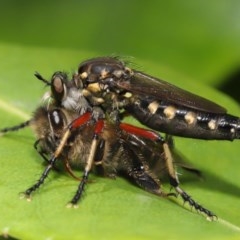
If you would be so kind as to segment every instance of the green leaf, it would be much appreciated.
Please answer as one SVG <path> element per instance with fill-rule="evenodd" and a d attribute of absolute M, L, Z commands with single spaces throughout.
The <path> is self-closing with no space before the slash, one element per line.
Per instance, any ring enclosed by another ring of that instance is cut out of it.
<path fill-rule="evenodd" d="M 153 239 L 220 239 L 239 239 L 240 229 L 239 207 L 240 185 L 239 169 L 240 165 L 238 153 L 239 149 L 239 142 L 204 141 L 180 138 L 176 138 L 176 146 L 194 166 L 202 170 L 205 177 L 203 181 L 184 175 L 180 177 L 182 187 L 197 201 L 218 215 L 219 219 L 215 222 L 209 222 L 201 215 L 191 210 L 187 204 L 183 205 L 181 198 L 164 199 L 146 192 L 132 185 L 127 181 L 121 178 L 114 180 L 90 176 L 92 182 L 88 184 L 85 196 L 77 209 L 68 209 L 64 206 L 72 197 L 79 183 L 64 173 L 52 172 L 46 182 L 39 191 L 35 193 L 31 202 L 19 199 L 19 193 L 25 190 L 38 179 L 44 168 L 41 158 L 32 147 L 35 139 L 30 129 L 26 129 L 21 131 L 5 135 L 0 138 L 1 167 L 0 180 L 0 232 L 21 239 Z M 1 127 L 10 126 L 23 122 L 31 116 L 31 112 L 38 106 L 41 97 L 46 90 L 41 82 L 32 77 L 36 69 L 47 78 L 56 70 L 74 71 L 82 60 L 95 56 L 100 54 L 81 51 L 72 51 L 60 49 L 36 48 L 0 44 L 0 119 Z M 148 73 L 168 80 L 181 87 L 211 99 L 228 108 L 232 114 L 239 115 L 240 109 L 228 97 L 194 81 L 186 81 L 185 77 L 171 69 L 139 59 L 134 59 L 136 63 L 145 68 Z M 169 191 L 169 185 L 165 182 L 164 189 Z"/>

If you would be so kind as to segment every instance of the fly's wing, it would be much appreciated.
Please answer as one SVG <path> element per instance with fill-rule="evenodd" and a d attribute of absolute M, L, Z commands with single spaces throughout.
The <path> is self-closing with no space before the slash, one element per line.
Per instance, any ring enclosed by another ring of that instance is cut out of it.
<path fill-rule="evenodd" d="M 134 73 L 128 81 L 119 81 L 117 84 L 120 88 L 128 90 L 130 92 L 141 95 L 146 96 L 152 97 L 156 100 L 167 102 L 170 104 L 184 106 L 193 109 L 206 112 L 213 113 L 222 114 L 226 113 L 226 109 L 215 103 L 197 95 L 191 93 L 162 80 L 160 80 L 144 73 L 138 71 L 134 71 Z"/>

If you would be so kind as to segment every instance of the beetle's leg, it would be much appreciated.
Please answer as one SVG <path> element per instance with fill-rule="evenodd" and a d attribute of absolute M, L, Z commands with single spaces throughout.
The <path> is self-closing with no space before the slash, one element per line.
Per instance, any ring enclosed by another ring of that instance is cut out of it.
<path fill-rule="evenodd" d="M 42 174 L 40 178 L 33 186 L 29 188 L 24 192 L 24 196 L 28 198 L 30 201 L 31 197 L 31 194 L 35 191 L 43 184 L 49 173 L 54 167 L 55 162 L 56 164 L 57 158 L 61 153 L 65 145 L 70 134 L 71 133 L 69 129 L 67 129 L 67 130 L 63 136 L 58 147 L 57 148 L 50 160 L 48 161 L 49 163 Z"/>
<path fill-rule="evenodd" d="M 36 140 L 34 144 L 34 148 L 43 159 L 48 163 L 49 163 L 49 159 L 46 157 L 45 152 L 40 149 L 38 149 L 38 146 L 43 139 L 39 138 L 41 139 Z"/>
<path fill-rule="evenodd" d="M 68 207 L 77 207 L 77 204 L 81 197 L 84 191 L 86 183 L 87 183 L 88 179 L 89 173 L 92 167 L 98 146 L 98 141 L 99 135 L 103 129 L 104 125 L 104 121 L 102 120 L 98 120 L 98 121 L 96 124 L 93 139 L 90 149 L 90 152 L 87 160 L 82 178 L 77 190 L 74 196 L 68 205 Z M 77 127 L 79 126 L 74 126 Z"/>
<path fill-rule="evenodd" d="M 49 173 L 53 167 L 55 162 L 56 162 L 56 160 L 58 159 L 54 158 L 49 161 L 49 164 L 45 169 L 40 178 L 33 186 L 29 188 L 23 193 L 24 197 L 25 197 L 29 200 L 31 200 L 31 194 L 36 190 L 43 184 Z"/>
<path fill-rule="evenodd" d="M 68 159 L 64 160 L 64 165 L 65 169 L 70 175 L 71 176 L 75 179 L 79 181 L 81 181 L 81 178 L 77 177 L 74 173 L 71 167 Z"/>
<path fill-rule="evenodd" d="M 49 164 L 50 163 L 48 158 L 46 156 L 44 151 L 40 149 L 38 149 L 38 146 L 41 141 L 43 141 L 43 139 L 39 138 L 41 139 L 36 140 L 34 144 L 34 148 L 43 159 Z M 59 171 L 56 166 L 54 166 L 54 170 Z"/>
<path fill-rule="evenodd" d="M 102 175 L 104 175 L 104 169 L 102 165 L 102 160 L 104 152 L 105 142 L 103 139 L 100 139 L 99 143 L 97 147 L 96 153 L 94 161 L 95 167 L 96 165 L 97 174 Z M 64 166 L 66 171 L 75 179 L 81 182 L 82 178 L 76 176 L 73 171 L 70 165 L 69 159 L 65 159 L 64 162 Z"/>
<path fill-rule="evenodd" d="M 194 208 L 198 211 L 207 215 L 211 220 L 217 217 L 216 216 L 216 215 L 209 210 L 200 205 L 187 194 L 179 185 L 179 180 L 178 180 L 176 172 L 173 165 L 173 160 L 171 152 L 167 143 L 163 143 L 163 145 L 165 156 L 166 163 L 170 181 L 170 183 L 175 189 L 178 194 L 180 194 L 184 202 L 188 202 L 190 205 L 190 206 Z"/>
<path fill-rule="evenodd" d="M 149 139 L 153 141 L 156 141 L 165 142 L 164 138 L 162 137 L 156 132 L 146 129 L 138 127 L 135 126 L 130 124 L 124 123 L 120 123 L 119 126 L 121 129 L 131 134 L 137 135 L 137 136 Z"/>
<path fill-rule="evenodd" d="M 63 149 L 66 144 L 68 139 L 71 134 L 72 130 L 85 124 L 91 119 L 91 113 L 88 112 L 73 121 L 68 127 L 66 131 L 63 135 L 58 146 L 52 156 L 50 160 L 48 160 L 49 164 L 48 165 L 45 169 L 40 178 L 33 186 L 29 188 L 24 192 L 24 196 L 26 196 L 29 200 L 31 195 L 34 191 L 35 191 L 43 184 L 49 173 L 54 167 L 54 165 L 56 162 Z"/>
<path fill-rule="evenodd" d="M 97 147 L 96 154 L 94 159 L 94 163 L 96 171 L 97 174 L 103 176 L 104 176 L 105 172 L 103 165 L 102 166 L 103 161 L 102 161 L 104 156 L 105 144 L 105 140 L 100 138 L 99 143 Z"/>
<path fill-rule="evenodd" d="M 131 159 L 132 161 L 130 164 L 130 171 L 128 174 L 132 177 L 136 184 L 147 191 L 163 196 L 167 196 L 168 195 L 162 192 L 160 184 L 157 179 L 150 175 L 147 171 L 147 167 L 144 166 L 140 158 L 140 155 L 137 154 L 137 152 L 130 148 L 128 144 L 123 142 L 124 149 L 128 154 L 128 160 Z M 120 128 L 130 134 L 131 134 L 157 142 L 161 142 L 161 143 L 165 142 L 164 138 L 163 138 L 156 132 L 129 124 L 125 123 L 120 123 L 119 126 Z M 171 194 L 169 195 L 175 195 L 173 194 L 169 193 Z"/>
<path fill-rule="evenodd" d="M 28 121 L 22 123 L 18 125 L 12 127 L 8 127 L 0 130 L 0 135 L 2 135 L 8 132 L 15 131 L 17 131 L 21 129 L 29 126 L 31 121 L 32 120 L 28 120 Z"/>
<path fill-rule="evenodd" d="M 120 123 L 120 128 L 128 132 L 129 133 L 142 137 L 155 141 L 160 141 L 162 142 L 164 151 L 166 164 L 170 180 L 170 184 L 174 187 L 177 193 L 180 194 L 184 201 L 185 202 L 187 202 L 198 211 L 204 213 L 209 217 L 212 219 L 216 217 L 216 215 L 207 209 L 200 205 L 187 194 L 184 190 L 180 188 L 179 183 L 179 182 L 173 163 L 173 159 L 168 142 L 168 138 L 166 141 L 157 133 L 153 131 L 148 130 L 141 128 L 136 127 L 132 125 L 124 123 Z M 169 141 L 171 145 L 171 141 L 169 140 Z M 149 189 L 145 189 L 148 190 L 149 192 Z"/>
<path fill-rule="evenodd" d="M 123 141 L 121 145 L 122 145 L 123 149 L 123 156 L 121 160 L 121 161 L 125 161 L 124 166 L 124 170 L 127 174 L 138 186 L 147 191 L 155 194 L 163 196 L 167 196 L 167 194 L 162 191 L 159 179 L 150 174 L 152 173 L 148 171 L 148 168 L 144 163 L 141 158 L 142 158 L 141 151 L 140 152 L 138 151 L 140 146 L 132 146 L 127 142 Z"/>

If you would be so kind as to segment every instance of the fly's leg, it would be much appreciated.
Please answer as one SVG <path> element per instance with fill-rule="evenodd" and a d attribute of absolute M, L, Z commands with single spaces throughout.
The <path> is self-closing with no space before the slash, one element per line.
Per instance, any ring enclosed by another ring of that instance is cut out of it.
<path fill-rule="evenodd" d="M 104 121 L 102 120 L 98 120 L 98 121 L 96 124 L 93 138 L 92 143 L 90 148 L 90 152 L 87 160 L 82 178 L 77 190 L 74 196 L 70 202 L 67 206 L 68 207 L 77 207 L 77 204 L 81 198 L 85 188 L 86 184 L 88 180 L 89 174 L 93 164 L 98 146 L 99 139 L 99 135 L 103 129 L 104 125 Z M 77 126 L 78 125 L 74 126 L 77 127 Z"/>
<path fill-rule="evenodd" d="M 194 200 L 192 199 L 190 195 L 183 190 L 179 185 L 179 180 L 178 180 L 176 172 L 173 165 L 173 160 L 171 152 L 167 143 L 163 143 L 164 152 L 165 154 L 165 158 L 169 176 L 171 186 L 173 186 L 178 194 L 181 196 L 184 202 L 188 202 L 190 206 L 197 210 L 197 211 L 207 215 L 207 217 L 211 220 L 215 219 L 216 217 L 216 215 L 212 212 L 199 204 Z"/>
<path fill-rule="evenodd" d="M 68 127 L 66 131 L 61 139 L 59 144 L 52 156 L 48 162 L 49 162 L 48 166 L 47 166 L 39 179 L 34 185 L 29 188 L 23 193 L 26 198 L 30 200 L 31 198 L 32 193 L 35 191 L 43 184 L 51 170 L 53 169 L 56 162 L 58 158 L 62 152 L 66 143 L 72 132 L 76 127 L 79 127 L 88 122 L 91 118 L 91 114 L 88 112 L 73 121 Z"/>

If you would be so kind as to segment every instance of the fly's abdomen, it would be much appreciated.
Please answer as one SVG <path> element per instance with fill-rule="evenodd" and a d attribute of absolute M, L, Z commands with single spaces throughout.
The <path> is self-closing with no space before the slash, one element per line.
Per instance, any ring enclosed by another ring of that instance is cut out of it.
<path fill-rule="evenodd" d="M 132 114 L 135 117 L 143 124 L 155 130 L 166 133 L 172 135 L 184 137 L 211 140 L 215 139 L 218 140 L 232 140 L 240 138 L 240 118 L 226 114 L 220 113 L 221 114 L 200 111 L 184 107 L 178 107 L 175 105 L 167 104 L 163 102 L 144 100 L 136 100 L 127 106 L 126 105 L 126 110 Z"/>

